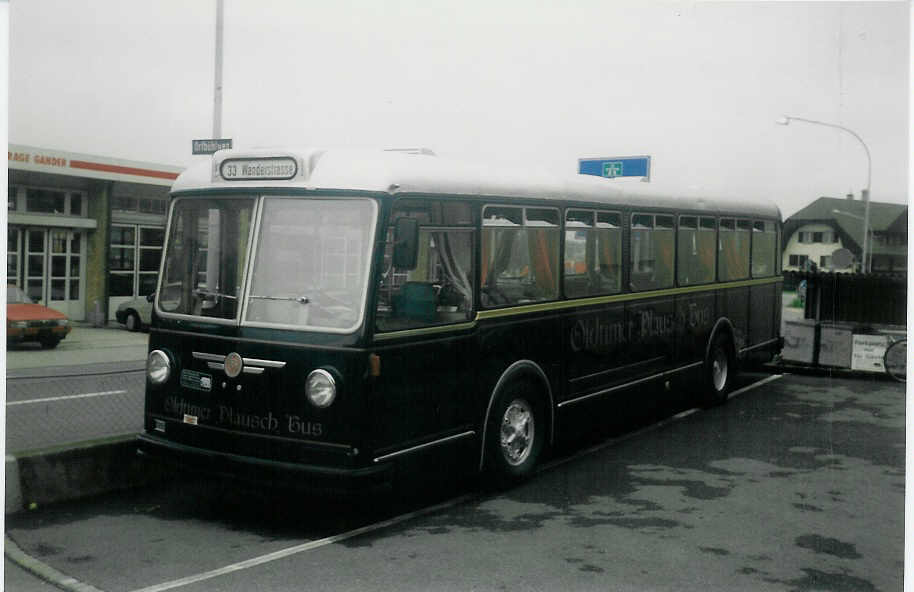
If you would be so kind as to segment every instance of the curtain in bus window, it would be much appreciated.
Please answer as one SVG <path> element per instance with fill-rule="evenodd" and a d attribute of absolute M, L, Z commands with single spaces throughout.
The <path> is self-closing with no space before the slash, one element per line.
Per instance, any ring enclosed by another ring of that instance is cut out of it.
<path fill-rule="evenodd" d="M 436 244 L 440 245 L 439 254 L 444 273 L 439 300 L 445 307 L 457 306 L 461 310 L 469 311 L 472 307 L 472 280 L 470 274 L 471 269 L 473 236 L 472 232 L 448 232 L 442 231 L 433 233 Z M 456 295 L 449 294 L 450 290 L 456 291 Z"/>
<path fill-rule="evenodd" d="M 558 254 L 558 229 L 534 228 L 527 228 L 528 245 L 530 250 L 529 258 L 533 266 L 533 282 L 536 287 L 535 293 L 527 295 L 537 300 L 551 299 L 556 297 L 558 290 L 556 269 Z"/>
<path fill-rule="evenodd" d="M 696 278 L 699 266 L 698 237 L 698 231 L 692 228 L 685 228 L 684 224 L 681 220 L 678 235 L 678 280 L 681 285 L 689 285 L 699 283 Z"/>
<path fill-rule="evenodd" d="M 598 283 L 593 293 L 598 294 L 615 293 L 621 291 L 621 229 L 598 229 L 593 233 L 596 235 L 598 260 L 596 264 Z"/>
<path fill-rule="evenodd" d="M 749 243 L 750 233 L 742 231 L 731 231 L 721 231 L 720 279 L 724 281 L 748 278 L 749 273 Z"/>
<path fill-rule="evenodd" d="M 752 273 L 753 277 L 760 277 L 773 275 L 773 271 L 775 263 L 775 244 L 776 236 L 775 232 L 753 231 L 752 254 Z"/>
<path fill-rule="evenodd" d="M 631 286 L 633 290 L 648 290 L 654 288 L 654 272 L 655 262 L 651 237 L 652 231 L 648 228 L 637 228 L 633 226 L 631 233 Z"/>
<path fill-rule="evenodd" d="M 486 285 L 490 262 L 490 256 L 494 239 L 494 229 L 483 229 L 482 233 L 481 248 L 481 266 L 480 279 L 482 286 Z"/>
<path fill-rule="evenodd" d="M 674 231 L 670 229 L 655 229 L 654 234 L 655 250 L 657 257 L 657 265 L 655 275 L 655 287 L 660 288 L 673 287 L 673 273 L 674 267 L 673 263 L 674 253 Z"/>
<path fill-rule="evenodd" d="M 704 283 L 713 281 L 715 276 L 716 240 L 716 234 L 712 231 L 702 231 L 698 233 L 697 241 L 698 251 L 698 272 L 696 276 L 698 280 Z"/>

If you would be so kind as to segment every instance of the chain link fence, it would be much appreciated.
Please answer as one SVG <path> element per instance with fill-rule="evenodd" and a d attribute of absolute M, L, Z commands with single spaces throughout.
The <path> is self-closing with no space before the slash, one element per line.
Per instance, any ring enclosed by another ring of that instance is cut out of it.
<path fill-rule="evenodd" d="M 47 377 L 27 376 L 7 378 L 6 389 L 6 450 L 9 455 L 50 447 L 67 446 L 108 437 L 135 434 L 142 430 L 145 375 L 143 369 L 136 370 L 64 375 Z"/>

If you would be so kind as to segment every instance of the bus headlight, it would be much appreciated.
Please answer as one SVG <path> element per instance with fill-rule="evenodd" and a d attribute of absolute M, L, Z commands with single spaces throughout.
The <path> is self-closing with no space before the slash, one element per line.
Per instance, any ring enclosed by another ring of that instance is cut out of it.
<path fill-rule="evenodd" d="M 319 408 L 325 408 L 332 404 L 335 399 L 337 392 L 336 382 L 332 375 L 327 371 L 322 369 L 318 369 L 311 372 L 307 377 L 305 390 L 309 401 L 315 406 Z"/>
<path fill-rule="evenodd" d="M 171 362 L 169 356 L 164 352 L 160 350 L 155 350 L 149 353 L 146 366 L 147 376 L 150 383 L 154 385 L 160 385 L 165 383 L 171 375 Z"/>

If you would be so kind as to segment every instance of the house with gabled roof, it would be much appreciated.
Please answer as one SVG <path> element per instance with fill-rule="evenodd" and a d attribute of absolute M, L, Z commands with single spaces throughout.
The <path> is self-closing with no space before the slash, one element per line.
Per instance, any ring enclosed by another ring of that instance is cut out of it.
<path fill-rule="evenodd" d="M 845 199 L 826 197 L 821 197 L 785 220 L 782 233 L 783 267 L 784 271 L 797 271 L 815 268 L 823 271 L 846 272 L 860 271 L 863 252 L 865 202 L 849 197 Z M 906 273 L 907 261 L 907 205 L 870 201 L 870 244 L 869 249 L 870 269 L 874 272 Z M 846 248 L 852 256 L 852 260 L 848 266 L 840 266 L 840 256 L 833 260 L 835 252 Z"/>

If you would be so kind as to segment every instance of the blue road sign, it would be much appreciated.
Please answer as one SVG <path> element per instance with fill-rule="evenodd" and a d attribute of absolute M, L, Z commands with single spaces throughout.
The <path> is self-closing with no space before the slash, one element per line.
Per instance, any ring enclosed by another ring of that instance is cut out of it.
<path fill-rule="evenodd" d="M 620 157 L 579 159 L 579 174 L 585 174 L 609 178 L 624 177 L 641 177 L 650 179 L 650 156 L 631 156 L 629 157 Z"/>

